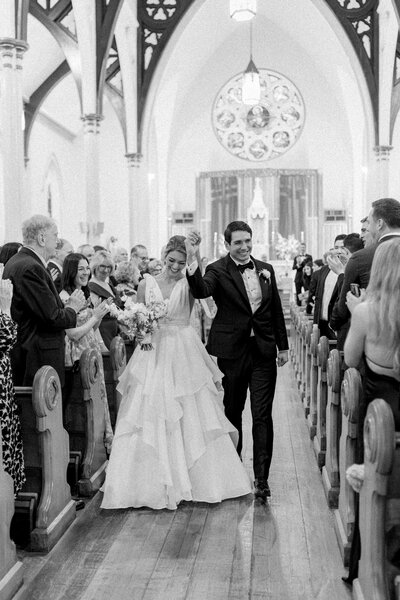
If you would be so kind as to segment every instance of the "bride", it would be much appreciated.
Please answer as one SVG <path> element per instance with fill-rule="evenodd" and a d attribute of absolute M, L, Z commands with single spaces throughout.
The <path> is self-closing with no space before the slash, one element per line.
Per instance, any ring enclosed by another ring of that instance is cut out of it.
<path fill-rule="evenodd" d="M 236 451 L 237 432 L 224 415 L 222 404 L 221 372 L 206 351 L 199 337 L 189 323 L 191 308 L 193 304 L 186 278 L 182 272 L 186 265 L 186 250 L 183 236 L 173 236 L 165 248 L 165 267 L 163 272 L 155 277 L 148 275 L 140 282 L 137 294 L 138 302 L 166 301 L 168 305 L 167 316 L 159 320 L 159 326 L 152 337 L 153 350 L 144 351 L 137 347 L 119 381 L 118 389 L 122 396 L 113 444 L 104 486 L 104 495 L 101 507 L 107 509 L 144 506 L 156 509 L 176 509 L 181 500 L 213 503 L 251 493 L 250 481 Z"/>

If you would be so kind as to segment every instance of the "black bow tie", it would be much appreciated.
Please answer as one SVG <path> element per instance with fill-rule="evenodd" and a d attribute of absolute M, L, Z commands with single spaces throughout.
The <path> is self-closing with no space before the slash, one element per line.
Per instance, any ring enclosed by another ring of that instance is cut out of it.
<path fill-rule="evenodd" d="M 240 272 L 242 273 L 247 269 L 254 269 L 254 265 L 253 262 L 249 262 L 245 264 L 238 264 L 237 266 Z"/>

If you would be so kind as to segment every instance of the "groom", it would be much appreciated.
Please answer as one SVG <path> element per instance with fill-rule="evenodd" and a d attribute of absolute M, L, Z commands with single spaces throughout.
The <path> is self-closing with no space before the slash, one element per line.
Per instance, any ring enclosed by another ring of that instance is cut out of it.
<path fill-rule="evenodd" d="M 252 231 L 248 224 L 242 221 L 234 221 L 228 225 L 224 233 L 227 255 L 207 267 L 203 278 L 197 263 L 198 250 L 201 239 L 197 232 L 191 232 L 186 239 L 188 270 L 187 277 L 194 298 L 213 297 L 218 309 L 210 330 L 207 346 L 208 353 L 217 357 L 219 369 L 223 372 L 224 404 L 226 416 L 239 432 L 238 453 L 242 451 L 242 414 L 249 388 L 253 426 L 253 466 L 255 478 L 255 496 L 265 500 L 270 494 L 268 479 L 273 447 L 273 436 L 272 407 L 276 381 L 277 367 L 285 364 L 288 359 L 288 342 L 281 303 L 272 266 L 251 257 L 252 243 Z"/>

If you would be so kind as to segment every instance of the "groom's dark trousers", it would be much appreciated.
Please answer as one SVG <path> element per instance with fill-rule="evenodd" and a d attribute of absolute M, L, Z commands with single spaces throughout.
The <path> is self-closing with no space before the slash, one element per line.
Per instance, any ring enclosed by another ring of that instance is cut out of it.
<path fill-rule="evenodd" d="M 260 281 L 261 303 L 253 313 L 242 276 L 235 262 L 228 255 L 208 266 L 203 278 L 198 268 L 192 275 L 188 275 L 188 281 L 194 298 L 213 297 L 218 309 L 211 327 L 207 344 L 207 349 L 210 354 L 217 357 L 219 369 L 223 372 L 224 402 L 226 416 L 237 429 L 239 433 L 238 453 L 242 448 L 242 414 L 249 389 L 253 424 L 253 464 L 255 479 L 268 479 L 270 465 L 272 456 L 273 438 L 272 407 L 276 381 L 276 362 L 277 350 L 287 350 L 288 342 L 281 303 L 272 266 L 251 257 Z"/>
<path fill-rule="evenodd" d="M 275 389 L 277 368 L 275 360 L 267 361 L 260 352 L 254 336 L 249 338 L 246 350 L 239 359 L 218 359 L 218 366 L 223 373 L 224 401 L 225 413 L 230 422 L 235 426 L 239 433 L 237 451 L 240 456 L 242 449 L 242 413 L 245 405 L 248 389 L 250 389 L 250 396 L 252 419 L 253 457 L 253 467 L 255 479 L 268 479 L 272 455 L 274 434 L 272 416 L 272 408 Z"/>

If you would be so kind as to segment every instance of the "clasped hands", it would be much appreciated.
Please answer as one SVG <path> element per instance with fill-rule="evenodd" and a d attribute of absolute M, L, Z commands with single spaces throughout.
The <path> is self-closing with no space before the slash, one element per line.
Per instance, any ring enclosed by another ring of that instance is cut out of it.
<path fill-rule="evenodd" d="M 194 261 L 198 252 L 201 241 L 201 237 L 199 232 L 195 230 L 190 231 L 185 239 L 185 243 L 187 254 L 187 263 L 190 264 Z"/>

